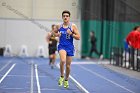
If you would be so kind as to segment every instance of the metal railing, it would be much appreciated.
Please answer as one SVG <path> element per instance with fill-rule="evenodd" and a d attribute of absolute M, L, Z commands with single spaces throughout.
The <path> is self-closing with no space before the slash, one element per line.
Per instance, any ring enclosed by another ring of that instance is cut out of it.
<path fill-rule="evenodd" d="M 111 49 L 110 56 L 110 64 L 117 66 L 122 67 L 129 69 L 132 69 L 136 71 L 140 71 L 140 50 L 132 48 L 128 48 L 127 50 L 122 48 L 114 47 Z"/>

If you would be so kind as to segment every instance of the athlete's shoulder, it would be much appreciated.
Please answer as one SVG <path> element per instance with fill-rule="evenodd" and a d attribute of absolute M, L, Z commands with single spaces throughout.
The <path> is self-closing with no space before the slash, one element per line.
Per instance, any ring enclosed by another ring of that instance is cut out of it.
<path fill-rule="evenodd" d="M 58 23 L 60 24 L 56 24 L 57 29 L 60 29 L 62 25 L 62 23 Z"/>
<path fill-rule="evenodd" d="M 72 23 L 72 27 L 77 27 L 76 24 Z"/>
<path fill-rule="evenodd" d="M 72 29 L 77 29 L 77 25 L 73 23 L 72 24 Z"/>

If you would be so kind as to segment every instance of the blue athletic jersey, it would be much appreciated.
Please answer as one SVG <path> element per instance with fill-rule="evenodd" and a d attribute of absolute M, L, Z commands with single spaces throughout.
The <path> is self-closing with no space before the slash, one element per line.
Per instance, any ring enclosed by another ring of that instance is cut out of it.
<path fill-rule="evenodd" d="M 72 31 L 71 26 L 72 24 L 69 25 L 68 28 L 63 28 L 63 23 L 60 27 L 59 31 L 61 34 L 59 44 L 64 45 L 73 45 L 73 39 L 72 35 L 67 34 L 67 30 L 68 30 Z"/>
<path fill-rule="evenodd" d="M 67 52 L 67 56 L 74 56 L 74 51 L 73 38 L 71 35 L 67 34 L 67 30 L 68 30 L 72 31 L 71 26 L 72 24 L 69 25 L 68 28 L 63 28 L 63 23 L 60 27 L 59 31 L 61 34 L 59 41 L 58 50 L 58 51 L 63 49 L 64 50 Z"/>

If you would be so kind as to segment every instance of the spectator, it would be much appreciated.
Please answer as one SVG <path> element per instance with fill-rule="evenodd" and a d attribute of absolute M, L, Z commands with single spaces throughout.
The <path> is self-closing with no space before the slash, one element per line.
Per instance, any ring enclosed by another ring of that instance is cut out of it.
<path fill-rule="evenodd" d="M 97 39 L 96 39 L 94 31 L 91 31 L 90 34 L 90 39 L 91 47 L 89 55 L 90 59 L 92 57 L 92 53 L 94 52 L 101 58 L 99 59 L 103 59 L 103 55 L 97 51 L 96 45 Z"/>

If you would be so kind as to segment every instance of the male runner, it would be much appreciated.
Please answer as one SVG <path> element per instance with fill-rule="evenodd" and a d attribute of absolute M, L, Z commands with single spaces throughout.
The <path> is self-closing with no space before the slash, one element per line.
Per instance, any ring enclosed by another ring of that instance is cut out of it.
<path fill-rule="evenodd" d="M 57 26 L 53 24 L 52 26 L 52 30 L 48 33 L 46 40 L 47 38 L 49 52 L 49 58 L 50 62 L 49 60 L 49 65 L 51 65 L 52 70 L 54 67 L 56 56 L 55 51 L 56 53 L 57 48 L 57 44 L 58 40 L 55 35 L 51 34 L 52 32 L 53 31 L 57 29 L 56 27 Z"/>
<path fill-rule="evenodd" d="M 59 37 L 59 41 L 58 50 L 60 57 L 60 73 L 61 73 L 60 77 L 58 81 L 59 86 L 62 86 L 64 82 L 64 88 L 68 88 L 69 86 L 68 79 L 69 81 L 70 67 L 72 59 L 72 56 L 74 56 L 74 51 L 73 38 L 77 40 L 80 40 L 80 35 L 77 28 L 75 24 L 71 23 L 70 22 L 70 12 L 66 10 L 62 12 L 62 15 L 63 23 L 57 26 L 58 27 L 58 31 L 54 33 L 55 35 Z M 64 78 L 64 65 L 66 62 L 66 74 Z"/>

